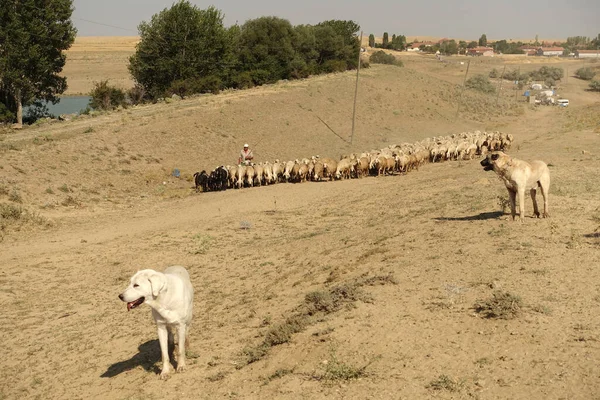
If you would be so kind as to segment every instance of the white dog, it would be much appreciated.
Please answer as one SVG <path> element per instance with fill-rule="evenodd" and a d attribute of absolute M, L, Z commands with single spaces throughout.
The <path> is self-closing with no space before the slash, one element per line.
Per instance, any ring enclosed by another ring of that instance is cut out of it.
<path fill-rule="evenodd" d="M 157 326 L 163 365 L 160 377 L 165 380 L 173 368 L 169 361 L 169 343 L 173 343 L 173 334 L 172 329 L 177 328 L 178 337 L 177 372 L 184 371 L 186 366 L 185 357 L 185 349 L 188 343 L 188 330 L 192 319 L 193 299 L 194 291 L 187 270 L 181 266 L 170 266 L 162 273 L 149 269 L 141 270 L 132 276 L 129 287 L 118 297 L 126 303 L 128 311 L 139 306 L 144 303 L 148 304 L 152 309 L 152 314 Z"/>

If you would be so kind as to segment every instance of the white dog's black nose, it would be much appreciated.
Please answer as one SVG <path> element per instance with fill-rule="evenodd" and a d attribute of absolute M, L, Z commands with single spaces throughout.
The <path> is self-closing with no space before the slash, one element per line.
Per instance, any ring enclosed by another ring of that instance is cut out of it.
<path fill-rule="evenodd" d="M 123 294 L 121 294 L 117 297 L 119 297 L 119 299 L 123 301 Z"/>

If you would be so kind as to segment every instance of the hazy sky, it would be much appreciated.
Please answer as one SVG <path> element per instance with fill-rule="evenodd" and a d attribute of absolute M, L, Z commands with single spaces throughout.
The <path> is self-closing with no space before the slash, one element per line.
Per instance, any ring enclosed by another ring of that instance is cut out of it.
<path fill-rule="evenodd" d="M 385 30 L 391 34 L 441 36 L 465 39 L 478 39 L 483 32 L 489 39 L 534 38 L 537 33 L 540 38 L 563 38 L 580 35 L 594 37 L 600 33 L 600 0 L 464 0 L 460 1 L 444 0 L 299 0 L 292 1 L 280 0 L 221 0 L 217 2 L 193 0 L 190 2 L 202 9 L 213 4 L 225 14 L 225 26 L 262 16 L 276 16 L 287 19 L 293 24 L 313 24 L 330 19 L 353 20 L 360 24 L 366 35 L 372 33 L 380 37 Z M 75 9 L 73 20 L 80 36 L 125 36 L 137 34 L 137 25 L 142 21 L 148 21 L 152 15 L 172 5 L 173 0 L 74 0 Z M 98 25 L 89 21 L 113 26 Z"/>

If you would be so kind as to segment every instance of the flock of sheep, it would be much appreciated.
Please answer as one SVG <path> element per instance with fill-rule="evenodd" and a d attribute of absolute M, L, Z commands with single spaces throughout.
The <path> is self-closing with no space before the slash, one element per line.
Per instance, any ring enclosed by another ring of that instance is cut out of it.
<path fill-rule="evenodd" d="M 468 160 L 478 155 L 485 155 L 488 151 L 508 150 L 513 142 L 513 135 L 499 132 L 485 132 L 475 131 L 440 137 L 428 138 L 412 144 L 391 145 L 386 148 L 358 154 L 342 155 L 338 161 L 330 158 L 313 157 L 284 162 L 276 160 L 272 163 L 268 161 L 250 165 L 219 166 L 209 174 L 205 171 L 194 173 L 196 190 L 211 191 L 266 185 L 282 182 L 299 182 L 357 178 L 370 175 L 377 176 L 387 174 L 406 173 L 428 162 L 441 162 L 447 160 Z"/>

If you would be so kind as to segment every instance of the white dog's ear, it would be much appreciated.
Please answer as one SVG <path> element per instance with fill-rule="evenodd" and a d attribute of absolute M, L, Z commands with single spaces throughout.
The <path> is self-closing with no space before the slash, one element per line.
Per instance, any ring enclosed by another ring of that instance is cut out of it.
<path fill-rule="evenodd" d="M 157 297 L 160 292 L 162 291 L 166 284 L 164 275 L 156 273 L 149 276 L 149 280 L 151 285 L 153 297 Z"/>

